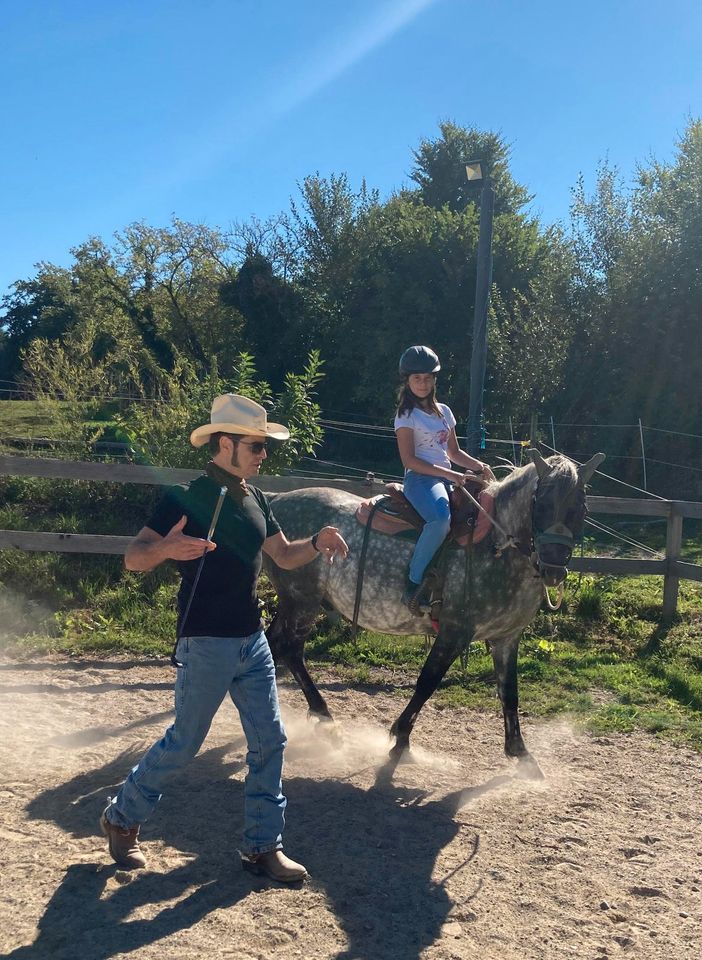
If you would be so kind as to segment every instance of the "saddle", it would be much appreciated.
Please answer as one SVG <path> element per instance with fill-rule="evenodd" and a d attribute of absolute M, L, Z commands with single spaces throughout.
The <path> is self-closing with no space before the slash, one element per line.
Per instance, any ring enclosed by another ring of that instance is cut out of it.
<path fill-rule="evenodd" d="M 451 525 L 448 539 L 454 541 L 461 547 L 467 546 L 472 536 L 472 543 L 476 544 L 483 540 L 491 530 L 490 516 L 494 515 L 494 502 L 492 496 L 484 492 L 488 481 L 472 476 L 466 482 L 466 488 L 455 486 L 450 493 Z M 415 531 L 421 531 L 425 523 L 404 495 L 402 483 L 387 483 L 385 487 L 385 493 L 360 502 L 355 515 L 357 522 L 365 528 L 370 520 L 372 530 L 388 535 L 402 535 L 415 537 Z M 468 495 L 467 490 L 479 503 L 488 516 L 477 508 Z"/>

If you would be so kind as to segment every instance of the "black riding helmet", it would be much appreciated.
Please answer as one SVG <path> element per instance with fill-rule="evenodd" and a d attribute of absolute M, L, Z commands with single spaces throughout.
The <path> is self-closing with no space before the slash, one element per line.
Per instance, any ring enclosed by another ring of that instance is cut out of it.
<path fill-rule="evenodd" d="M 401 376 L 408 376 L 412 374 L 425 373 L 437 373 L 440 369 L 440 362 L 436 353 L 430 347 L 419 345 L 415 345 L 410 347 L 403 352 L 399 362 L 399 372 Z"/>

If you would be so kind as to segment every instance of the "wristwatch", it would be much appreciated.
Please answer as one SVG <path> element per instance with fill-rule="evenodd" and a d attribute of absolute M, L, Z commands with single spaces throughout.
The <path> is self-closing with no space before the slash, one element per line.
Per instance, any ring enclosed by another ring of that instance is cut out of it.
<path fill-rule="evenodd" d="M 317 531 L 311 538 L 311 544 L 315 551 L 320 552 L 320 550 L 317 545 L 317 542 L 319 534 Z"/>

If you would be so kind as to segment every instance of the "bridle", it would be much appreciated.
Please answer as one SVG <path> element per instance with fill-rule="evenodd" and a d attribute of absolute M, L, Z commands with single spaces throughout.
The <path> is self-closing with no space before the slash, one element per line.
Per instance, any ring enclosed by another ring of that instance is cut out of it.
<path fill-rule="evenodd" d="M 503 537 L 503 542 L 496 547 L 496 555 L 500 556 L 506 549 L 515 548 L 529 560 L 536 576 L 542 580 L 547 605 L 552 609 L 558 609 L 563 595 L 563 585 L 576 540 L 574 533 L 565 523 L 552 523 L 545 527 L 540 527 L 537 521 L 537 506 L 541 482 L 550 472 L 549 465 L 536 449 L 528 451 L 537 471 L 537 480 L 532 499 L 531 526 L 528 546 L 511 534 L 468 493 L 469 497 Z M 577 465 L 577 492 L 582 494 L 582 516 L 583 522 L 587 514 L 587 505 L 585 497 L 585 489 L 589 480 L 599 465 L 605 458 L 605 454 L 597 453 L 586 463 Z M 558 598 L 555 604 L 551 601 L 545 579 L 549 568 L 564 571 L 558 585 Z M 566 549 L 565 563 L 550 564 L 542 557 L 542 551 L 548 546 L 560 546 Z"/>
<path fill-rule="evenodd" d="M 537 477 L 537 481 L 532 500 L 530 540 L 528 545 L 507 531 L 480 503 L 469 491 L 465 490 L 466 494 L 480 512 L 484 514 L 495 529 L 503 535 L 505 541 L 497 547 L 496 553 L 499 557 L 505 549 L 514 548 L 529 560 L 538 576 L 543 576 L 543 567 L 555 565 L 544 563 L 541 558 L 541 550 L 545 545 L 557 544 L 567 548 L 569 561 L 576 542 L 575 536 L 565 524 L 552 524 L 543 530 L 538 527 L 536 519 L 536 507 L 541 479 Z"/>
<path fill-rule="evenodd" d="M 530 561 L 535 571 L 535 575 L 541 579 L 545 602 L 550 610 L 555 611 L 559 609 L 563 601 L 565 580 L 568 572 L 568 568 L 576 542 L 576 537 L 567 525 L 563 523 L 554 523 L 543 529 L 538 526 L 536 506 L 541 479 L 539 476 L 532 503 L 532 517 L 530 547 Z M 565 548 L 567 552 L 564 564 L 548 564 L 542 558 L 542 549 L 550 545 L 557 545 Z M 546 580 L 546 576 L 549 569 L 563 571 L 555 587 L 556 591 L 555 601 L 551 597 Z M 583 520 L 587 513 L 587 505 L 583 503 Z"/>
<path fill-rule="evenodd" d="M 557 545 L 565 547 L 568 552 L 567 562 L 569 562 L 576 543 L 576 538 L 572 531 L 563 523 L 554 523 L 543 529 L 539 528 L 536 518 L 537 513 L 536 507 L 541 479 L 538 478 L 532 501 L 531 522 L 531 535 L 529 549 L 529 557 L 537 575 L 544 577 L 544 567 L 562 566 L 567 572 L 567 564 L 561 565 L 548 564 L 543 561 L 541 555 L 542 548 L 548 545 Z M 585 515 L 588 509 L 585 507 Z"/>

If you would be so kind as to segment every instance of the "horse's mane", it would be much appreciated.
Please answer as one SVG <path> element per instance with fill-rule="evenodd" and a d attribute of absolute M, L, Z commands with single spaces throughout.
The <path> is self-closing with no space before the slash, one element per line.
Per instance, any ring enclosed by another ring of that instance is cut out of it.
<path fill-rule="evenodd" d="M 510 472 L 506 477 L 493 483 L 488 487 L 488 491 L 498 500 L 515 497 L 526 487 L 530 486 L 535 481 L 536 469 L 533 462 L 521 467 L 511 467 Z M 551 469 L 549 479 L 556 482 L 563 481 L 569 483 L 577 483 L 578 476 L 575 464 L 566 457 L 558 454 L 545 459 Z"/>
<path fill-rule="evenodd" d="M 511 497 L 521 490 L 533 478 L 535 471 L 534 465 L 530 463 L 521 467 L 510 465 L 505 468 L 509 470 L 507 475 L 501 479 L 496 480 L 488 486 L 487 491 L 496 498 Z"/>

